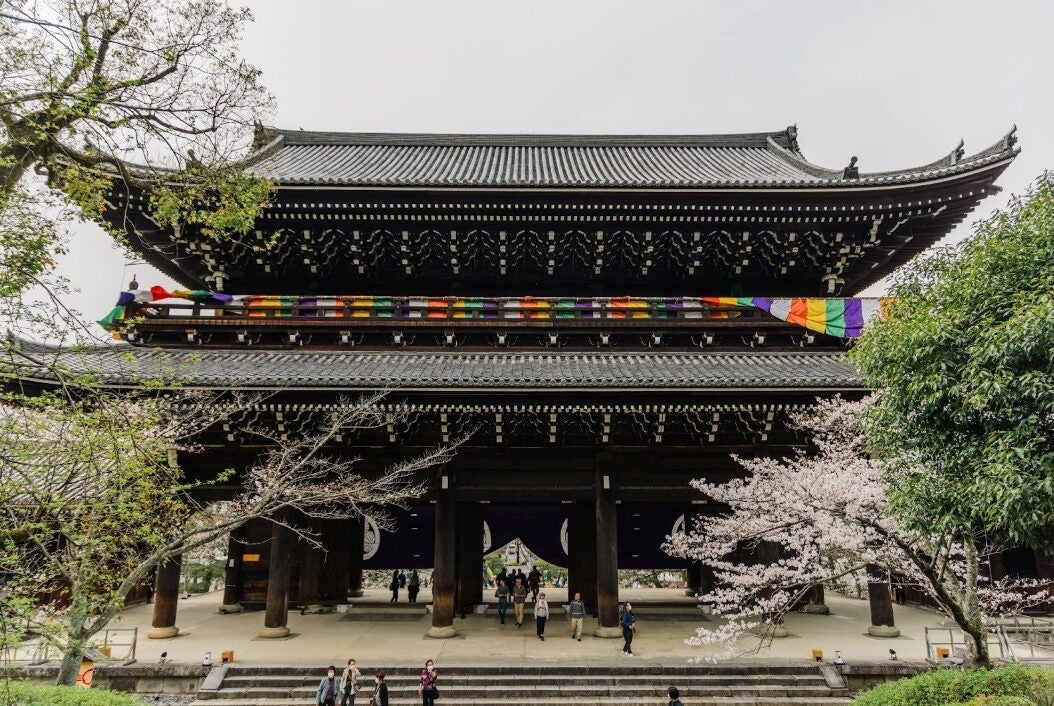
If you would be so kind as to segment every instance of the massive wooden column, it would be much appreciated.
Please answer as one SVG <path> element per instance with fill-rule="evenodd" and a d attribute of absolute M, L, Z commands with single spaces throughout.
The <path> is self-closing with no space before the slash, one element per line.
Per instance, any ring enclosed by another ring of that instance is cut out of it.
<path fill-rule="evenodd" d="M 599 625 L 593 632 L 598 637 L 620 637 L 619 616 L 617 542 L 616 502 L 610 454 L 602 454 L 598 461 L 595 477 L 596 538 L 597 614 Z"/>
<path fill-rule="evenodd" d="M 432 582 L 432 625 L 427 635 L 434 638 L 449 638 L 457 634 L 453 626 L 455 593 L 456 587 L 456 507 L 448 473 L 444 470 L 440 475 L 440 483 L 436 494 L 435 517 L 435 537 L 434 568 Z"/>
<path fill-rule="evenodd" d="M 153 639 L 165 639 L 177 636 L 179 632 L 176 622 L 179 596 L 179 585 L 182 555 L 176 555 L 161 563 L 156 571 L 152 620 L 152 629 L 147 632 L 147 637 Z"/>
<path fill-rule="evenodd" d="M 365 520 L 363 516 L 359 515 L 351 520 L 348 553 L 348 596 L 353 597 L 363 597 L 363 567 Z"/>
<path fill-rule="evenodd" d="M 569 506 L 570 510 L 568 521 L 568 598 L 572 599 L 576 591 L 580 593 L 588 611 L 596 617 L 597 611 L 597 585 L 596 562 L 597 554 L 595 502 L 577 502 Z"/>
<path fill-rule="evenodd" d="M 457 608 L 460 613 L 471 612 L 475 606 L 483 603 L 482 578 L 483 553 L 482 548 L 483 526 L 483 506 L 477 503 L 458 503 L 456 514 L 457 534 Z"/>
<path fill-rule="evenodd" d="M 228 544 L 227 559 L 225 570 L 225 580 L 223 601 L 219 609 L 219 613 L 237 613 L 242 611 L 242 607 L 239 602 L 241 598 L 242 576 L 242 569 L 244 550 L 244 544 L 242 540 L 242 530 L 239 528 L 230 532 Z"/>
<path fill-rule="evenodd" d="M 297 549 L 302 557 L 299 575 L 298 590 L 298 599 L 302 608 L 317 609 L 320 604 L 321 574 L 324 557 L 322 548 L 312 546 L 301 540 L 297 545 Z"/>
<path fill-rule="evenodd" d="M 288 636 L 290 631 L 287 626 L 288 612 L 288 592 L 291 569 L 291 552 L 294 541 L 293 533 L 283 524 L 285 517 L 279 517 L 272 525 L 272 533 L 269 562 L 264 627 L 257 633 L 260 638 L 279 638 Z"/>
<path fill-rule="evenodd" d="M 334 519 L 323 522 L 323 545 L 325 549 L 324 563 L 320 573 L 321 578 L 319 595 L 323 605 L 346 604 L 348 600 L 352 546 L 351 541 L 353 520 Z M 361 547 L 359 553 L 359 565 L 361 569 Z"/>
<path fill-rule="evenodd" d="M 867 565 L 868 591 L 872 624 L 868 628 L 868 634 L 877 637 L 898 637 L 900 633 L 899 629 L 894 626 L 893 603 L 889 583 L 885 572 L 879 567 L 875 565 Z"/>

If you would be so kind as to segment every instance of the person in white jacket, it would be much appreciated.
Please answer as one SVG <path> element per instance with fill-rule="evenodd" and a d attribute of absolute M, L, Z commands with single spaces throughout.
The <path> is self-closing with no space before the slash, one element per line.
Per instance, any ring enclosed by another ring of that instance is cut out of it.
<path fill-rule="evenodd" d="M 537 629 L 537 635 L 540 640 L 544 641 L 544 634 L 546 621 L 549 615 L 549 608 L 545 593 L 539 593 L 534 605 L 534 615 L 536 619 Z"/>

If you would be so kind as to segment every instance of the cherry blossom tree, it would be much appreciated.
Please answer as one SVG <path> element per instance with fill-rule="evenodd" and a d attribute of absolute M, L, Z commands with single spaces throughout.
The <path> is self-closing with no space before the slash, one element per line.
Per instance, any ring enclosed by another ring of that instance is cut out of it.
<path fill-rule="evenodd" d="M 167 559 L 209 546 L 251 520 L 263 519 L 284 525 L 309 544 L 321 548 L 318 533 L 295 518 L 344 519 L 367 513 L 385 526 L 384 506 L 400 504 L 423 493 L 424 471 L 451 458 L 459 442 L 411 455 L 376 474 L 359 473 L 357 459 L 339 451 L 338 436 L 387 425 L 393 416 L 379 408 L 381 394 L 340 401 L 311 432 L 285 439 L 268 429 L 239 423 L 259 399 L 189 391 L 115 394 L 95 388 L 90 395 L 67 399 L 60 394 L 0 397 L 0 621 L 6 644 L 28 637 L 16 632 L 31 623 L 34 636 L 62 652 L 57 684 L 72 684 L 82 657 L 94 637 L 123 609 L 127 596 Z M 200 451 L 196 439 L 205 429 L 222 422 L 256 437 L 265 450 L 242 469 L 198 482 L 186 478 L 177 464 L 180 451 Z M 207 506 L 197 500 L 195 491 L 218 481 L 239 488 L 229 501 Z"/>
<path fill-rule="evenodd" d="M 1007 579 L 989 582 L 980 569 L 987 554 L 999 549 L 986 543 L 980 533 L 927 534 L 904 529 L 888 510 L 882 470 L 866 453 L 861 417 L 874 403 L 874 396 L 854 402 L 839 398 L 820 400 L 811 408 L 793 415 L 793 423 L 811 436 L 813 449 L 787 458 L 737 459 L 748 475 L 719 485 L 700 478 L 691 485 L 728 511 L 717 517 L 709 517 L 688 532 L 670 536 L 663 548 L 670 554 L 702 562 L 714 569 L 717 588 L 702 597 L 724 621 L 715 628 L 703 627 L 688 642 L 697 646 L 722 645 L 726 649 L 713 659 L 744 653 L 741 639 L 754 635 L 753 650 L 762 648 L 781 626 L 785 613 L 801 603 L 813 587 L 865 572 L 869 566 L 895 575 L 899 581 L 924 590 L 967 637 L 970 661 L 989 664 L 987 621 L 992 617 L 1012 614 L 1048 599 L 1035 580 Z M 778 560 L 761 564 L 742 561 L 744 550 L 768 549 Z"/>

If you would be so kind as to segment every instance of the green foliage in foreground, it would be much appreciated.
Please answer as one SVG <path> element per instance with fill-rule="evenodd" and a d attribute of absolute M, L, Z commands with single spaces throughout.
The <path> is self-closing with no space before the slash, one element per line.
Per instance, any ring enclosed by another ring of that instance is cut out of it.
<path fill-rule="evenodd" d="M 924 673 L 917 676 L 879 685 L 857 697 L 853 706 L 958 706 L 965 704 L 976 706 L 1045 706 L 1054 703 L 1054 670 L 1020 665 L 1007 665 L 991 669 L 974 669 L 964 670 L 940 669 Z"/>
<path fill-rule="evenodd" d="M 1054 175 L 1044 175 L 1026 195 L 979 225 L 973 236 L 962 243 L 926 254 L 898 271 L 889 293 L 894 297 L 885 319 L 873 322 L 851 354 L 869 387 L 880 391 L 867 432 L 872 451 L 884 464 L 891 510 L 913 529 L 928 533 L 963 533 L 981 530 L 1012 544 L 1041 544 L 1054 521 L 1054 435 L 1050 426 L 1054 408 Z"/>
<path fill-rule="evenodd" d="M 13 681 L 1 681 L 0 686 L 0 704 L 7 706 L 142 706 L 143 702 L 135 697 L 124 693 L 101 689 L 86 689 L 75 687 L 31 684 Z"/>

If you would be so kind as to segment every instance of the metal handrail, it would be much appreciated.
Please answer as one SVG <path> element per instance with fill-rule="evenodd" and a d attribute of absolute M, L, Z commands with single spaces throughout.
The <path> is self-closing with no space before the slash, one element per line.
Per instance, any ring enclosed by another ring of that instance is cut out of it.
<path fill-rule="evenodd" d="M 138 627 L 130 628 L 106 628 L 96 635 L 89 643 L 89 650 L 94 650 L 93 660 L 107 662 L 120 662 L 126 665 L 135 663 L 138 637 Z M 0 649 L 0 663 L 9 665 L 16 664 L 36 665 L 45 663 L 51 660 L 57 649 L 49 642 L 42 638 L 34 638 L 18 645 L 6 646 Z M 114 648 L 125 648 L 115 652 Z M 127 636 L 123 640 L 120 636 Z"/>

